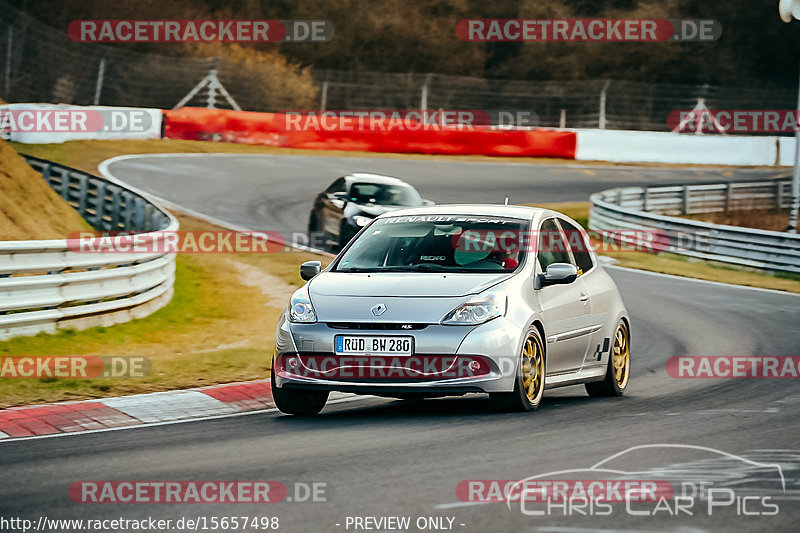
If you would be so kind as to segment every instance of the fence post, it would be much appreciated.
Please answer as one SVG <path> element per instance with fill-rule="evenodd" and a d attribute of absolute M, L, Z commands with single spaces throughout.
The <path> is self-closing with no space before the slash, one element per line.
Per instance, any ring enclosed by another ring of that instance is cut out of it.
<path fill-rule="evenodd" d="M 599 123 L 598 125 L 599 129 L 606 129 L 606 108 L 607 94 L 609 86 L 610 86 L 611 80 L 606 80 L 601 91 L 599 109 Z"/>
<path fill-rule="evenodd" d="M 682 196 L 681 215 L 687 215 L 688 213 L 689 189 L 689 186 L 685 185 L 682 188 Z"/>
<path fill-rule="evenodd" d="M 775 182 L 776 188 L 775 196 L 776 202 L 776 212 L 780 212 L 782 204 L 783 199 L 782 194 L 782 182 L 778 181 Z"/>
<path fill-rule="evenodd" d="M 85 174 L 77 174 L 76 177 L 78 181 L 79 190 L 78 207 L 78 213 L 85 219 L 87 214 L 86 211 L 87 204 L 88 180 L 88 176 Z"/>
<path fill-rule="evenodd" d="M 566 126 L 566 109 L 562 108 L 560 114 L 559 128 L 564 129 Z"/>
<path fill-rule="evenodd" d="M 98 67 L 98 71 L 95 92 L 94 98 L 93 105 L 99 105 L 102 88 L 103 84 L 105 67 L 106 60 L 104 55 L 100 60 Z"/>
<path fill-rule="evenodd" d="M 97 186 L 95 206 L 94 229 L 101 231 L 105 229 L 102 224 L 103 222 L 103 217 L 106 205 L 105 203 L 106 189 L 106 181 L 100 181 Z"/>
<path fill-rule="evenodd" d="M 643 191 L 643 197 L 642 210 L 644 211 L 648 211 L 648 206 L 649 188 L 648 186 L 644 186 Z"/>
<path fill-rule="evenodd" d="M 325 111 L 326 109 L 327 102 L 328 84 L 328 80 L 324 81 L 322 86 L 321 103 L 321 111 Z"/>
<path fill-rule="evenodd" d="M 57 171 L 60 175 L 61 179 L 61 196 L 65 201 L 69 202 L 70 181 L 72 178 L 70 172 L 66 171 L 62 168 L 58 168 Z"/>
<path fill-rule="evenodd" d="M 725 207 L 724 212 L 726 213 L 731 210 L 732 200 L 732 194 L 733 185 L 730 181 L 727 185 L 726 190 Z"/>
<path fill-rule="evenodd" d="M 51 175 L 51 166 L 48 162 L 48 164 L 44 164 L 42 167 L 42 175 L 45 181 L 52 187 L 52 183 L 53 181 Z"/>
<path fill-rule="evenodd" d="M 11 69 L 12 55 L 13 33 L 13 26 L 9 25 L 8 29 L 7 42 L 6 65 L 5 71 L 4 88 L 4 95 L 5 99 L 10 100 L 10 85 Z"/>
<path fill-rule="evenodd" d="M 427 73 L 421 92 L 421 103 L 420 107 L 423 114 L 427 111 L 428 103 L 428 86 L 432 77 L 432 73 Z"/>

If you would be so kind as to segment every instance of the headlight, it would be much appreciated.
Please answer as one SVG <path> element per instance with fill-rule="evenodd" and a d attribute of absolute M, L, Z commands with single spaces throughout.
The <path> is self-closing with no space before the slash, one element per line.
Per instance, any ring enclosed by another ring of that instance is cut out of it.
<path fill-rule="evenodd" d="M 490 292 L 477 295 L 444 316 L 441 323 L 447 325 L 475 325 L 484 323 L 497 317 L 505 315 L 507 304 L 507 298 L 503 295 Z"/>
<path fill-rule="evenodd" d="M 293 293 L 290 299 L 289 312 L 289 318 L 291 322 L 302 323 L 313 323 L 317 321 L 317 317 L 312 304 L 306 287 L 302 287 Z"/>
<path fill-rule="evenodd" d="M 371 222 L 372 218 L 364 216 L 357 215 L 353 217 L 354 222 L 360 227 L 361 227 L 365 226 Z"/>

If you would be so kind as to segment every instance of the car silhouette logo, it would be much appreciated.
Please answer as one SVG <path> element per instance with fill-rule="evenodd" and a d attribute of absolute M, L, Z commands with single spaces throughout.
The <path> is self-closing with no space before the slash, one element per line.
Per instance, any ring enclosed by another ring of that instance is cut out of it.
<path fill-rule="evenodd" d="M 371 308 L 371 311 L 374 316 L 379 316 L 383 314 L 386 310 L 387 309 L 385 305 L 386 304 L 380 303 Z"/>

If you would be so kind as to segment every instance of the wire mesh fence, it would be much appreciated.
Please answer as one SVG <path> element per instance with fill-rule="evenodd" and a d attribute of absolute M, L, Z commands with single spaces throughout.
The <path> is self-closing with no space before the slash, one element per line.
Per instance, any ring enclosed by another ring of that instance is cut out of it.
<path fill-rule="evenodd" d="M 517 81 L 421 73 L 356 72 L 312 70 L 299 95 L 301 85 L 286 83 L 285 74 L 266 65 L 245 64 L 222 59 L 215 64 L 218 80 L 243 111 L 322 110 L 371 110 L 410 109 L 481 110 L 497 118 L 497 111 L 530 113 L 533 118 L 529 125 L 550 127 L 622 129 L 668 131 L 667 116 L 675 110 L 691 110 L 702 97 L 709 109 L 795 109 L 795 90 L 663 84 L 610 80 L 558 81 Z M 0 98 L 10 102 L 42 102 L 162 108 L 171 109 L 207 77 L 214 63 L 212 58 L 143 54 L 110 46 L 73 42 L 65 35 L 0 2 Z M 235 108 L 206 84 L 185 105 Z"/>

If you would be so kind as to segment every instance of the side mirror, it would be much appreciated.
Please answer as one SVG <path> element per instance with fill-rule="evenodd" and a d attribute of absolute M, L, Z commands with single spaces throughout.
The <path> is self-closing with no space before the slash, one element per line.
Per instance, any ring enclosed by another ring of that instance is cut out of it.
<path fill-rule="evenodd" d="M 568 263 L 553 263 L 547 267 L 545 275 L 540 275 L 538 281 L 538 289 L 549 285 L 564 284 L 569 284 L 575 281 L 578 276 L 578 271 L 576 266 Z"/>
<path fill-rule="evenodd" d="M 340 209 L 344 207 L 347 202 L 347 194 L 344 192 L 339 192 L 335 193 L 332 193 L 327 196 L 333 205 Z"/>
<path fill-rule="evenodd" d="M 423 199 L 422 202 L 423 206 L 431 206 L 436 205 L 434 204 L 436 203 L 431 200 L 427 199 Z"/>
<path fill-rule="evenodd" d="M 314 260 L 303 263 L 300 268 L 300 277 L 304 280 L 308 281 L 320 273 L 321 269 L 321 262 L 318 260 Z"/>

